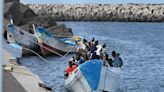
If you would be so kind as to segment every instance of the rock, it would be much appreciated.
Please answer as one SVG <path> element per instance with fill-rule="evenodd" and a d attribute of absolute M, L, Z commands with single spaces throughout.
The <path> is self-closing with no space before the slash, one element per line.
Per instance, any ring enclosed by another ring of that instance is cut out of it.
<path fill-rule="evenodd" d="M 51 27 L 52 26 L 56 26 L 55 20 L 53 24 L 51 21 L 53 20 L 50 20 L 49 16 L 45 15 L 46 16 L 41 16 L 29 18 L 24 18 L 21 22 L 22 25 L 27 24 L 35 24 L 36 27 L 41 26 L 45 28 Z"/>
<path fill-rule="evenodd" d="M 38 26 L 41 26 L 47 28 L 48 27 L 48 23 L 44 21 L 46 20 L 45 19 L 41 17 L 33 17 L 31 18 L 24 18 L 21 23 L 21 24 L 25 25 L 23 24 L 35 24 L 36 28 Z"/>
<path fill-rule="evenodd" d="M 9 23 L 9 20 L 5 18 L 3 20 L 3 24 L 6 25 Z"/>
<path fill-rule="evenodd" d="M 164 14 L 163 10 L 164 4 L 136 4 L 130 3 L 132 4 L 28 4 L 28 5 L 31 9 L 35 11 L 35 13 L 41 16 L 44 15 L 49 15 L 54 19 L 60 21 L 66 20 L 67 21 L 151 21 L 157 21 L 159 22 L 164 21 Z"/>
<path fill-rule="evenodd" d="M 48 21 L 49 27 L 56 26 L 57 24 L 54 19 L 50 18 Z"/>
<path fill-rule="evenodd" d="M 34 32 L 32 24 L 27 24 L 23 25 L 19 26 L 19 27 L 27 32 L 31 33 L 32 35 Z"/>
<path fill-rule="evenodd" d="M 20 2 L 20 0 L 4 0 L 5 3 L 12 2 Z"/>
<path fill-rule="evenodd" d="M 8 2 L 10 3 L 5 3 L 4 6 L 5 7 L 4 10 L 4 17 L 8 19 L 9 15 L 12 15 L 14 22 L 15 25 L 18 25 L 22 19 L 23 17 L 23 16 L 20 11 L 19 8 L 20 10 L 19 3 L 17 2 Z"/>
<path fill-rule="evenodd" d="M 67 27 L 63 24 L 55 26 L 45 29 L 47 30 L 54 35 L 61 37 L 72 37 L 73 36 L 73 32 L 72 32 L 71 28 L 65 28 Z"/>
<path fill-rule="evenodd" d="M 33 11 L 33 10 L 29 8 L 29 7 L 25 5 L 20 3 L 20 11 L 23 16 L 23 18 L 25 18 L 36 17 L 37 16 Z"/>

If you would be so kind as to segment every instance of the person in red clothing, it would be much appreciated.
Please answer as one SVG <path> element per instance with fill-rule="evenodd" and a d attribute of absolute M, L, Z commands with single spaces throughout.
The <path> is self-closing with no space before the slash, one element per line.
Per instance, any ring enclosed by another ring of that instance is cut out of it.
<path fill-rule="evenodd" d="M 69 61 L 68 64 L 68 66 L 65 71 L 65 77 L 66 79 L 69 75 L 69 74 L 73 73 L 71 72 L 77 68 L 77 65 L 72 62 L 74 61 Z"/>

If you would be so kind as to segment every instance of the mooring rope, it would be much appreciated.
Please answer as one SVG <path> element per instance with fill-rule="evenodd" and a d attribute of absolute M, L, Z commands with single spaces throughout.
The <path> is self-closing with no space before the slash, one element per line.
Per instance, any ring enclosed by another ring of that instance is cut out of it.
<path fill-rule="evenodd" d="M 27 50 L 35 54 L 41 59 L 47 63 L 51 63 L 49 61 L 44 58 L 36 52 L 28 48 L 26 48 L 24 47 L 23 49 Z"/>
<path fill-rule="evenodd" d="M 60 60 L 64 59 L 72 50 L 74 47 L 73 47 L 64 55 L 62 55 L 61 54 L 54 51 L 48 48 L 37 43 L 33 40 L 27 37 L 25 38 L 36 44 L 42 47 L 43 47 L 48 50 L 55 54 L 59 55 L 60 56 L 61 56 L 61 59 Z M 37 55 L 39 58 L 48 63 L 51 63 L 49 61 L 44 58 L 36 52 L 35 51 L 28 48 L 23 47 L 23 49 L 27 50 Z M 10 28 L 9 29 L 14 31 L 14 32 L 18 34 L 20 33 L 15 30 Z M 7 29 L 9 27 L 7 27 L 4 25 Z M 24 30 L 23 29 L 23 31 L 24 31 Z"/>
<path fill-rule="evenodd" d="M 53 53 L 58 55 L 62 57 L 65 56 L 71 52 L 74 47 L 71 48 L 70 51 L 67 52 L 66 55 L 61 55 L 60 53 L 56 52 L 55 51 L 50 49 L 46 47 L 41 45 L 33 40 L 27 37 L 25 37 L 25 38 L 38 45 L 52 52 Z M 18 34 L 20 33 L 15 30 L 4 25 L 4 27 L 6 27 L 8 29 L 12 30 L 16 33 Z M 23 29 L 22 31 L 24 31 Z M 17 26 L 16 25 L 16 27 L 17 27 Z"/>

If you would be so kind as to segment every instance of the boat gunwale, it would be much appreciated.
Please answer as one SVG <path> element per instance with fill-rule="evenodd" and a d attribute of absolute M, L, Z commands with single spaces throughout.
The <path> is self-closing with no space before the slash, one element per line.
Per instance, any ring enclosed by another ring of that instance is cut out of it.
<path fill-rule="evenodd" d="M 60 39 L 63 39 L 58 37 L 52 35 L 52 34 L 42 27 L 38 27 L 36 30 L 36 32 L 39 32 L 41 34 L 45 34 L 45 32 L 47 32 L 49 37 L 52 38 L 53 38 L 59 41 L 60 42 L 61 42 L 68 45 L 75 46 L 77 45 L 75 44 L 68 43 Z M 43 30 L 43 32 L 37 31 L 39 30 Z M 47 35 L 47 34 L 46 33 L 46 35 Z M 43 36 L 42 35 L 42 37 L 43 37 Z M 37 38 L 38 38 L 38 37 L 37 36 Z M 65 38 L 64 37 L 64 39 L 65 39 Z"/>

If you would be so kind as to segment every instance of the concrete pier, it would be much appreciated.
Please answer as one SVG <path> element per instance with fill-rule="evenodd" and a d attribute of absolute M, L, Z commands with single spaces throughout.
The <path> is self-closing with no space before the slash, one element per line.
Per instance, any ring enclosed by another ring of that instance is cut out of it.
<path fill-rule="evenodd" d="M 53 19 L 61 21 L 61 20 L 66 21 L 129 21 L 133 21 L 154 22 L 164 22 L 164 4 L 28 4 L 29 7 L 37 14 L 42 16 L 43 15 L 51 16 Z"/>
<path fill-rule="evenodd" d="M 16 61 L 17 59 L 10 54 L 11 53 L 7 51 L 9 50 L 3 49 L 3 58 L 4 56 L 3 63 L 3 92 L 51 92 L 51 91 L 44 88 L 40 87 L 38 83 L 42 83 L 44 84 L 42 80 L 36 75 L 32 73 L 29 69 L 23 66 L 18 65 Z"/>

